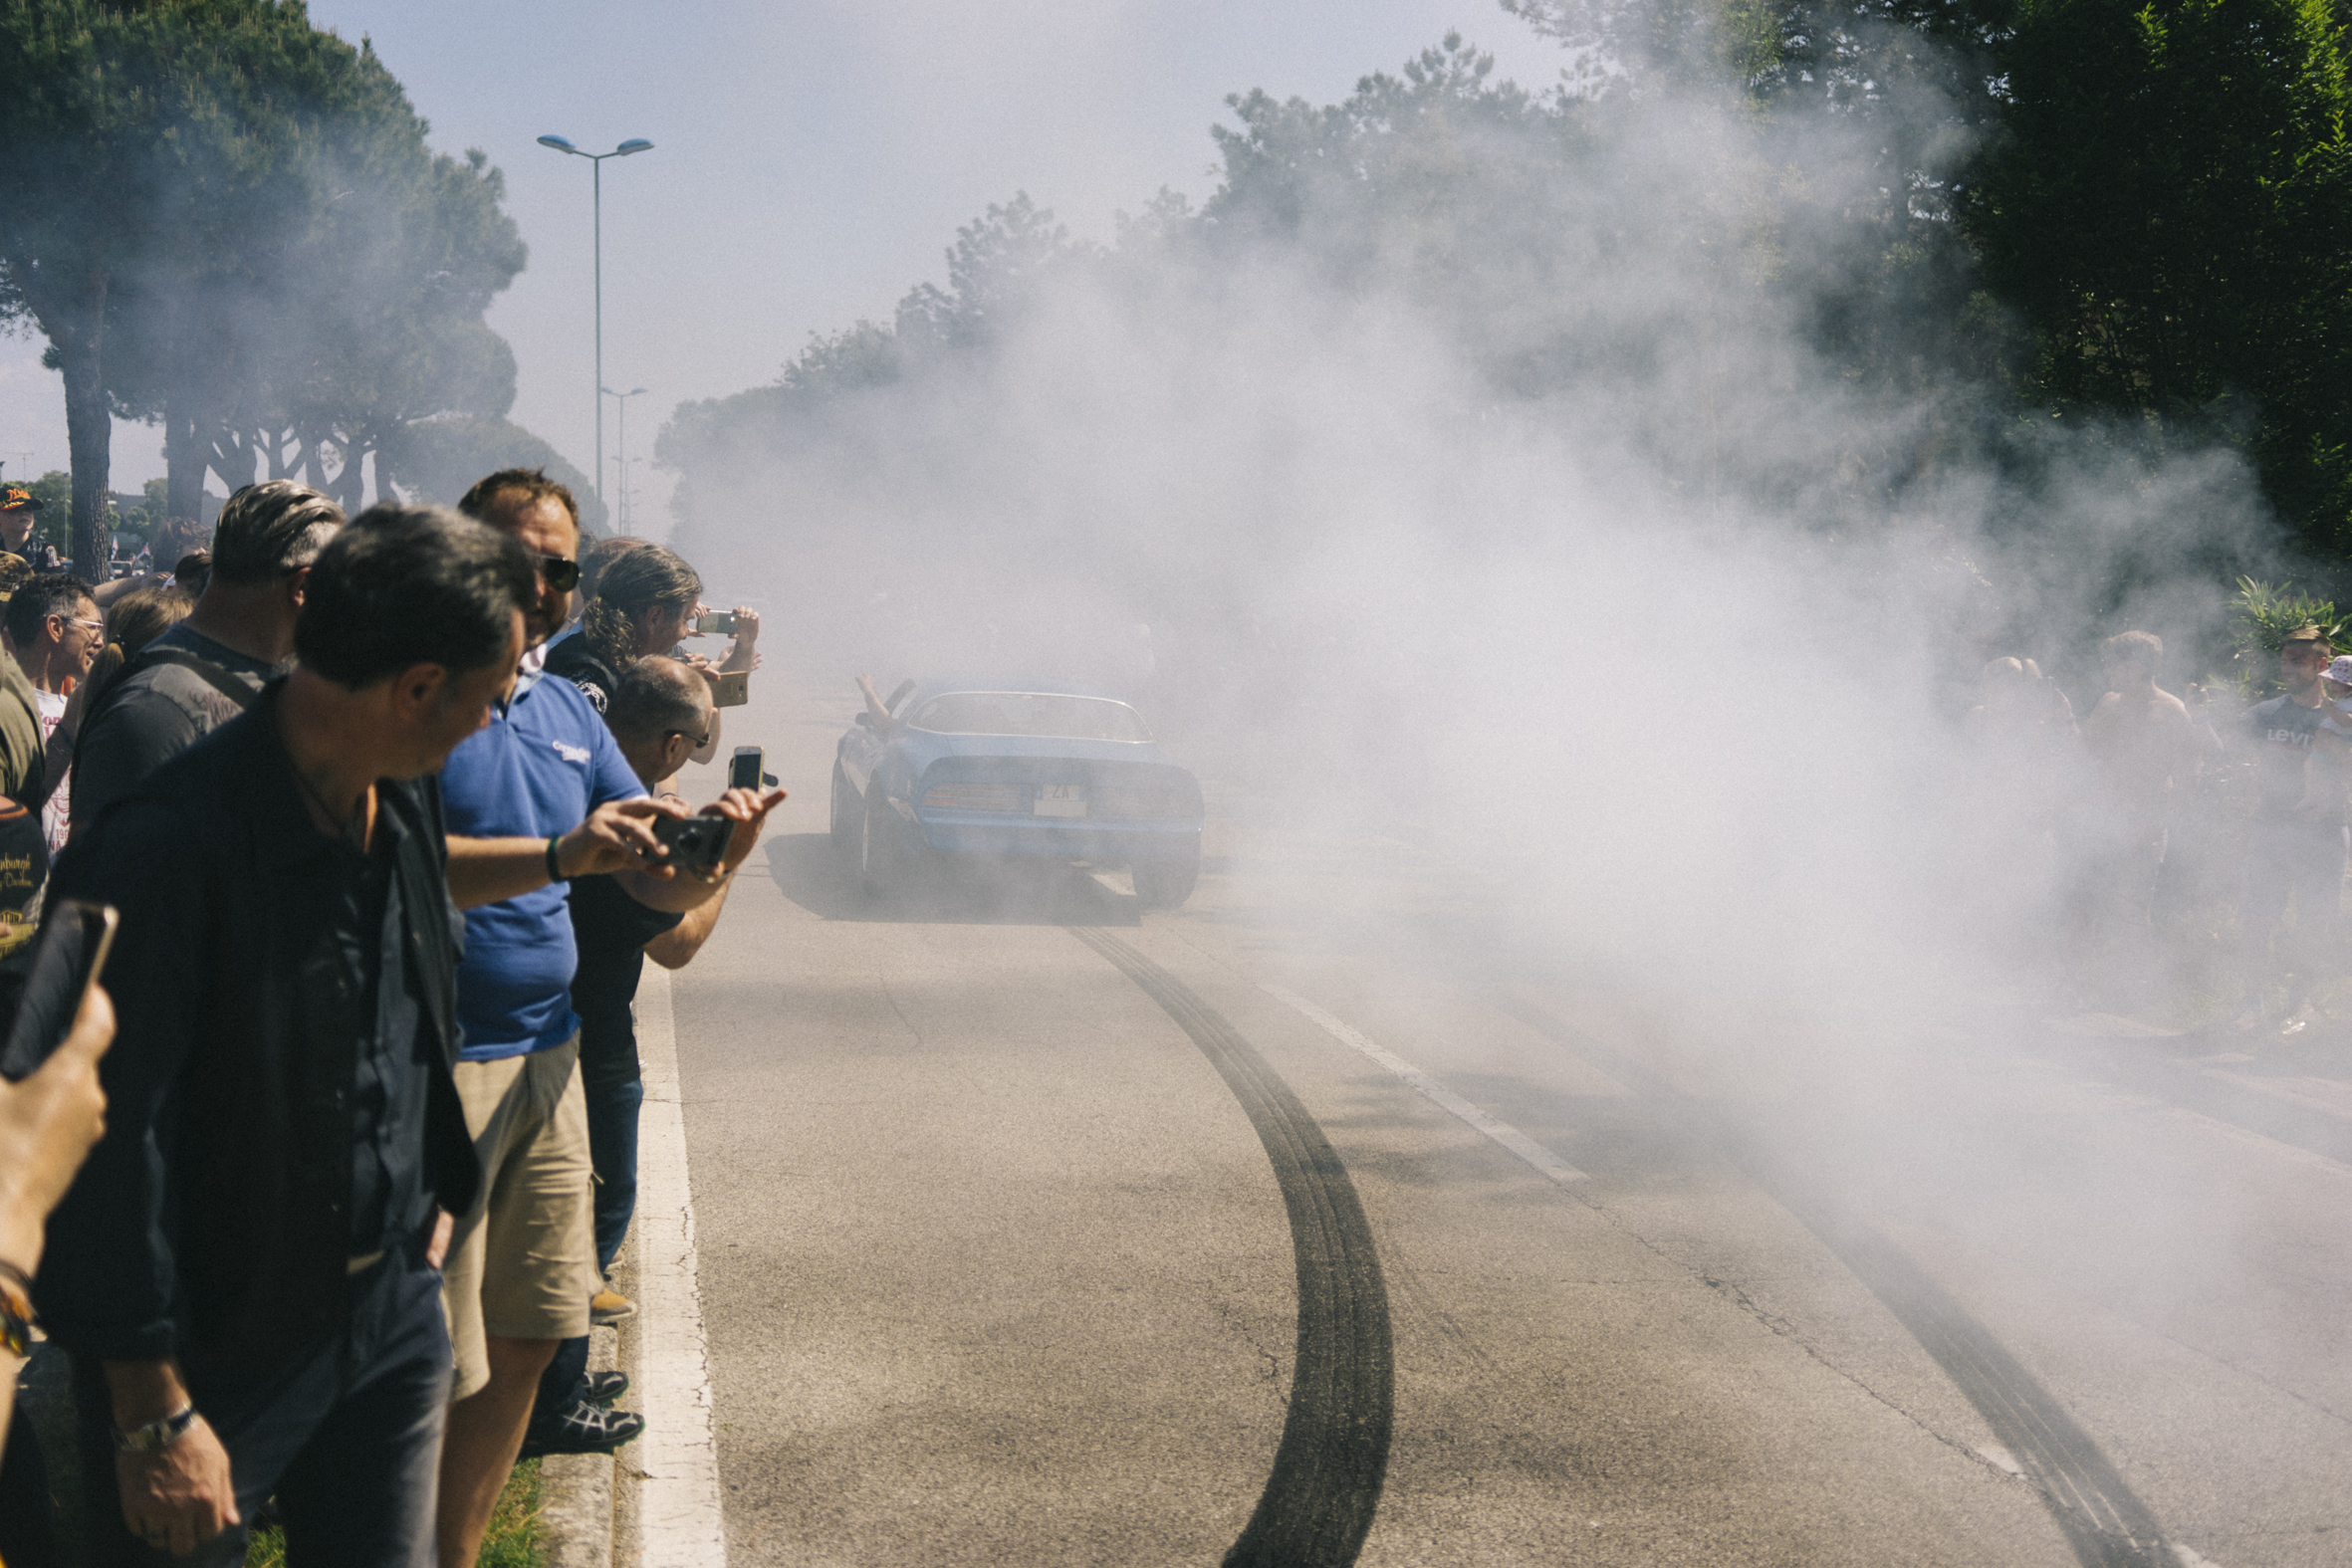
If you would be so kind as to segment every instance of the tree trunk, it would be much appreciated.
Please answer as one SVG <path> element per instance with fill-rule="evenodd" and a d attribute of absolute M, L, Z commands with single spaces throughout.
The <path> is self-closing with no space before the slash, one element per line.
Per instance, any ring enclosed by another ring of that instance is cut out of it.
<path fill-rule="evenodd" d="M 103 268 L 93 265 L 74 303 L 70 321 L 57 323 L 50 334 L 60 352 L 66 402 L 72 487 L 70 538 L 75 568 L 92 581 L 103 580 L 111 523 L 108 495 L 111 458 L 111 409 L 104 385 L 102 355 L 106 307 L 110 280 Z"/>
<path fill-rule="evenodd" d="M 210 469 L 221 478 L 227 491 L 232 494 L 238 489 L 255 482 L 258 454 L 258 440 L 249 444 L 243 434 L 235 429 L 223 427 L 212 440 L 209 461 Z"/>
<path fill-rule="evenodd" d="M 214 422 L 194 407 L 192 399 L 182 396 L 167 399 L 164 416 L 166 476 L 165 516 L 170 519 L 198 520 L 201 516 L 203 481 L 209 462 L 210 443 L 198 434 Z"/>
<path fill-rule="evenodd" d="M 363 437 L 353 437 L 342 444 L 343 465 L 336 482 L 334 493 L 347 518 L 357 516 L 364 506 L 364 462 L 369 449 Z"/>

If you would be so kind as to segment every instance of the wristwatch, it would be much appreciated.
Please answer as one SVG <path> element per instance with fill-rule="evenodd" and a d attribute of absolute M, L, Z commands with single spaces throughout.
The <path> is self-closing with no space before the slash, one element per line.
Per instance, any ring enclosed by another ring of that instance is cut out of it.
<path fill-rule="evenodd" d="M 126 1432 L 118 1428 L 113 1433 L 117 1452 L 128 1454 L 148 1454 L 162 1451 L 178 1440 L 197 1418 L 192 1402 L 176 1414 L 157 1419 Z"/>

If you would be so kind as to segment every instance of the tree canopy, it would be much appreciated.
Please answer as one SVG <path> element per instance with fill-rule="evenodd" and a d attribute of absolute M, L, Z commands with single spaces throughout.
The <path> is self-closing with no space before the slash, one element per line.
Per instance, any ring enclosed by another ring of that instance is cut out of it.
<path fill-rule="evenodd" d="M 312 27 L 301 0 L 0 0 L 0 70 L 17 86 L 0 127 L 0 311 L 27 314 L 49 340 L 48 361 L 64 374 L 74 482 L 76 556 L 101 545 L 112 414 L 162 424 L 170 511 L 193 516 L 208 469 L 226 486 L 293 474 L 357 505 L 371 454 L 378 488 L 401 480 L 382 457 L 411 422 L 452 418 L 502 420 L 515 394 L 513 354 L 481 320 L 489 303 L 522 270 L 527 252 L 503 207 L 503 179 L 482 153 L 434 154 L 426 125 L 372 50 Z"/>

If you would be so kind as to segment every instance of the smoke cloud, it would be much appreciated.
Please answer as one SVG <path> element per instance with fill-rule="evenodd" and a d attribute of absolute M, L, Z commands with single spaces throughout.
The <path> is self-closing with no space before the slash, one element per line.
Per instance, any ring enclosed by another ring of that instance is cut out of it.
<path fill-rule="evenodd" d="M 664 439 L 687 501 L 677 543 L 716 580 L 766 584 L 805 646 L 834 649 L 883 678 L 946 669 L 1090 677 L 1130 691 L 1208 779 L 1212 815 L 1317 833 L 1403 836 L 1486 872 L 1503 926 L 1536 948 L 1604 964 L 1725 1049 L 1761 1024 L 1812 1051 L 2000 975 L 2019 934 L 2049 918 L 2072 873 L 2052 860 L 1988 883 L 1986 853 L 2042 830 L 2022 803 L 1971 793 L 1963 725 L 1984 660 L 2004 653 L 2074 664 L 2095 635 L 2146 622 L 2184 650 L 2212 644 L 2216 560 L 2260 558 L 2270 529 L 2249 473 L 2227 451 L 2162 452 L 2011 408 L 1937 324 L 1902 320 L 1909 280 L 1887 261 L 1923 203 L 1889 187 L 1886 142 L 1959 150 L 1936 103 L 1907 127 L 1754 112 L 1695 93 L 1595 105 L 1538 100 L 1487 81 L 1473 49 L 1452 40 L 1336 112 L 1253 99 L 1226 144 L 1228 183 L 1200 214 L 1165 196 L 1101 253 L 1022 222 L 967 230 L 946 290 L 917 291 L 894 323 L 817 343 L 777 388 L 683 411 Z"/>

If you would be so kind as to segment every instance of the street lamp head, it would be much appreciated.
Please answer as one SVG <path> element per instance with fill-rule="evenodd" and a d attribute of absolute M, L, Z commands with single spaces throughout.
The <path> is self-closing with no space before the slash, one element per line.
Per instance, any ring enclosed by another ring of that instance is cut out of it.
<path fill-rule="evenodd" d="M 654 144 L 645 138 L 631 138 L 620 143 L 615 150 L 615 155 L 627 155 L 651 149 Z"/>
<path fill-rule="evenodd" d="M 568 138 L 553 134 L 543 134 L 537 138 L 539 143 L 561 151 L 583 155 L 578 147 Z"/>

